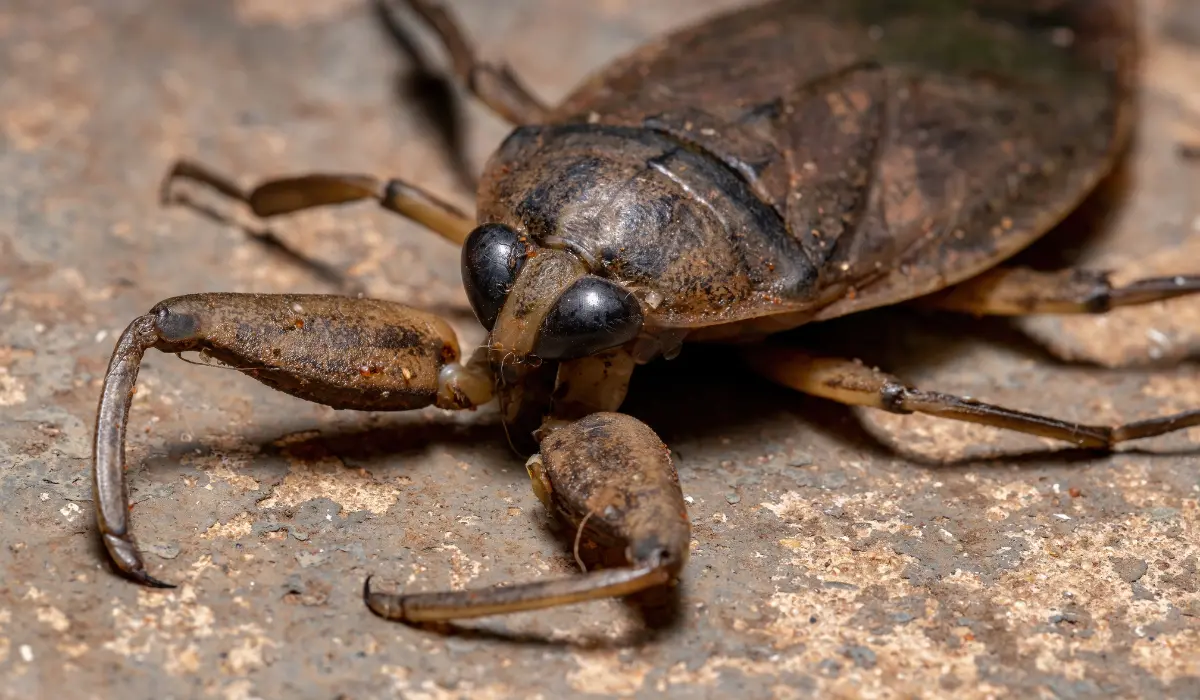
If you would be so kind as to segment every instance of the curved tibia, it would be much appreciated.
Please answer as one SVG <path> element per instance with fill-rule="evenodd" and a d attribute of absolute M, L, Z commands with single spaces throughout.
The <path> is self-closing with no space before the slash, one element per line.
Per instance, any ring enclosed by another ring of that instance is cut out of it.
<path fill-rule="evenodd" d="M 100 401 L 94 443 L 93 495 L 96 507 L 97 523 L 106 548 L 117 567 L 123 574 L 143 584 L 158 587 L 174 587 L 149 575 L 129 530 L 129 514 L 124 480 L 125 458 L 125 437 L 129 411 L 142 358 L 146 350 L 154 346 L 158 339 L 153 315 L 136 318 L 120 337 L 108 368 Z"/>
<path fill-rule="evenodd" d="M 569 578 L 459 591 L 448 591 L 403 595 L 377 592 L 370 589 L 370 576 L 364 584 L 363 599 L 371 611 L 385 619 L 408 622 L 434 622 L 541 609 L 604 598 L 625 596 L 669 582 L 672 574 L 665 565 L 605 570 Z"/>

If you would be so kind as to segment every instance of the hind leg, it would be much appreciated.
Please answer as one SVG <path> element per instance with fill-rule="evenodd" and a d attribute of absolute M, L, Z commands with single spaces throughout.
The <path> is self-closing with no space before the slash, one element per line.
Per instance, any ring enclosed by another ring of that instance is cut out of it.
<path fill-rule="evenodd" d="M 449 56 L 458 79 L 482 102 L 503 119 L 514 125 L 529 125 L 543 122 L 550 110 L 533 96 L 507 65 L 485 63 L 478 58 L 472 45 L 454 17 L 441 3 L 434 0 L 403 0 L 406 4 L 434 30 Z M 393 20 L 390 0 L 375 0 L 389 22 Z"/>

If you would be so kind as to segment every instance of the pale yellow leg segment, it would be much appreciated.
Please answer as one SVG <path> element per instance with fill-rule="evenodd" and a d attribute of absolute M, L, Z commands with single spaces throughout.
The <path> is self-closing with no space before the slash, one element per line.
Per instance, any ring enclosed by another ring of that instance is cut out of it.
<path fill-rule="evenodd" d="M 171 186 L 177 180 L 190 180 L 207 186 L 231 198 L 244 203 L 259 217 L 268 218 L 312 208 L 342 204 L 363 200 L 374 200 L 382 207 L 417 223 L 457 245 L 461 245 L 474 227 L 474 219 L 458 209 L 413 185 L 395 179 L 384 181 L 369 175 L 316 173 L 270 179 L 261 183 L 247 192 L 227 177 L 206 166 L 192 161 L 181 160 L 176 162 L 162 183 L 161 196 L 164 201 L 171 200 Z"/>
<path fill-rule="evenodd" d="M 1105 272 L 1078 270 L 1043 272 L 1026 268 L 1000 267 L 948 289 L 918 300 L 919 305 L 983 316 L 1021 316 L 1037 314 L 1101 314 L 1118 307 L 1140 305 L 1200 293 L 1200 275 L 1183 275 L 1139 280 L 1120 287 L 1113 286 Z"/>
<path fill-rule="evenodd" d="M 902 383 L 895 377 L 848 359 L 821 357 L 785 347 L 763 345 L 750 347 L 743 351 L 751 368 L 773 382 L 802 392 L 848 405 L 866 406 L 895 413 L 920 413 L 991 426 L 1064 441 L 1083 447 L 1109 449 L 1122 442 L 1161 435 L 1200 424 L 1200 409 L 1113 427 L 1071 423 L 1058 419 L 1014 410 L 952 395 L 920 390 Z"/>

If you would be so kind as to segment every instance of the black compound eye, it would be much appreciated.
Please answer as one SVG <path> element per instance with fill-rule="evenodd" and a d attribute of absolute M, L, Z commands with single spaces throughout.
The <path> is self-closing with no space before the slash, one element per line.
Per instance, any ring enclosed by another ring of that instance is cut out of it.
<path fill-rule="evenodd" d="M 462 278 L 468 299 L 477 318 L 486 329 L 490 331 L 524 262 L 527 251 L 526 245 L 512 228 L 502 224 L 490 223 L 478 227 L 471 232 L 464 243 L 461 254 Z"/>
<path fill-rule="evenodd" d="M 562 293 L 542 322 L 533 353 L 539 357 L 554 360 L 584 357 L 625 343 L 636 337 L 643 323 L 643 315 L 640 305 L 631 293 L 610 281 L 594 276 L 584 276 Z"/>

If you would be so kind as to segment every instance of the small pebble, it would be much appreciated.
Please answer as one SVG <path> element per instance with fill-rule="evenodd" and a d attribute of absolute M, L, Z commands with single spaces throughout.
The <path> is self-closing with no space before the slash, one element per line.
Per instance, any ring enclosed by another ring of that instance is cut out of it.
<path fill-rule="evenodd" d="M 308 568 L 321 565 L 328 559 L 328 555 L 322 552 L 310 552 L 302 551 L 295 554 L 295 558 L 302 568 Z"/>
<path fill-rule="evenodd" d="M 734 493 L 730 493 L 725 496 L 726 501 L 730 504 L 736 504 L 740 502 L 741 498 L 738 494 Z"/>
<path fill-rule="evenodd" d="M 1145 560 L 1134 557 L 1116 558 L 1110 560 L 1117 574 L 1128 583 L 1132 583 L 1136 582 L 1145 575 L 1148 569 L 1148 564 Z"/>
<path fill-rule="evenodd" d="M 874 667 L 878 661 L 876 655 L 870 648 L 863 646 L 849 646 L 842 649 L 842 654 L 851 659 L 859 668 L 869 669 Z"/>
<path fill-rule="evenodd" d="M 167 543 L 163 544 L 150 544 L 145 547 L 146 551 L 164 559 L 175 559 L 180 553 L 180 547 L 176 544 Z"/>

